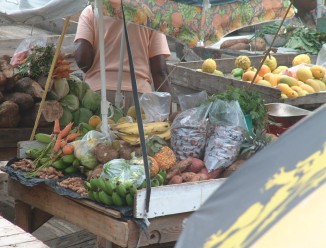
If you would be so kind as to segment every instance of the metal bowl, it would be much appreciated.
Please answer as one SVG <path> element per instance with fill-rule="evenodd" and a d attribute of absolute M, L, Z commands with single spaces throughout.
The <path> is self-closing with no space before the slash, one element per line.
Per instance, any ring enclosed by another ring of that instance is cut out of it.
<path fill-rule="evenodd" d="M 312 112 L 301 108 L 299 108 L 288 104 L 280 103 L 268 103 L 270 104 L 266 104 L 266 105 L 268 109 L 268 114 L 269 116 L 278 117 L 302 117 L 310 114 Z"/>
<path fill-rule="evenodd" d="M 285 45 L 287 43 L 288 39 L 288 38 L 277 36 L 274 42 L 273 46 L 276 47 L 281 47 Z M 274 38 L 274 35 L 268 34 L 264 34 L 264 37 L 268 45 L 272 45 L 271 44 Z"/>

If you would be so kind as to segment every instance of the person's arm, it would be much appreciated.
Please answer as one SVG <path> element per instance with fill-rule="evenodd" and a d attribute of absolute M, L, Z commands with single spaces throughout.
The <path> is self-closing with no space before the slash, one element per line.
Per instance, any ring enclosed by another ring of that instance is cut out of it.
<path fill-rule="evenodd" d="M 160 92 L 167 92 L 171 93 L 170 82 L 168 78 L 168 71 L 166 63 L 165 56 L 163 55 L 158 55 L 151 58 L 150 59 L 150 67 L 154 85 L 154 89 Z"/>
<path fill-rule="evenodd" d="M 93 63 L 94 57 L 94 53 L 93 48 L 90 42 L 84 39 L 79 39 L 74 42 L 75 49 L 74 54 L 76 62 L 79 68 L 85 73 L 90 69 Z"/>

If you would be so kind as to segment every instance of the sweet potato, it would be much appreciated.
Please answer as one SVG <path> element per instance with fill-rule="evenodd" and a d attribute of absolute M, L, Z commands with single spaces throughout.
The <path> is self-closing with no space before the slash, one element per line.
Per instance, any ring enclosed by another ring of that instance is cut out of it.
<path fill-rule="evenodd" d="M 243 43 L 248 44 L 250 43 L 250 39 L 242 38 L 240 39 L 232 39 L 226 40 L 220 45 L 220 49 L 230 49 L 230 47 L 239 43 Z"/>
<path fill-rule="evenodd" d="M 204 162 L 201 160 L 197 158 L 192 158 L 192 162 L 190 166 L 189 166 L 187 170 L 191 172 L 198 173 L 204 166 Z"/>
<path fill-rule="evenodd" d="M 179 169 L 171 169 L 173 170 L 169 170 L 166 177 L 168 181 L 170 179 L 171 179 L 176 175 L 182 174 L 181 173 Z"/>
<path fill-rule="evenodd" d="M 201 173 L 196 174 L 197 177 L 199 177 L 199 181 L 206 180 L 210 179 L 207 174 Z"/>
<path fill-rule="evenodd" d="M 250 50 L 250 45 L 246 43 L 238 43 L 233 45 L 229 47 L 228 48 L 228 49 L 235 50 Z"/>
<path fill-rule="evenodd" d="M 214 179 L 219 178 L 221 174 L 224 170 L 224 168 L 219 168 L 214 170 L 210 172 L 209 173 L 206 167 L 204 167 L 204 169 L 203 167 L 199 173 L 206 174 L 209 180 L 210 179 Z"/>
<path fill-rule="evenodd" d="M 181 176 L 180 175 L 176 175 L 174 176 L 170 179 L 168 183 L 169 185 L 174 184 L 179 184 L 183 182 L 183 180 Z"/>
<path fill-rule="evenodd" d="M 192 157 L 188 157 L 190 158 L 187 158 L 176 163 L 176 165 L 171 168 L 174 169 L 178 169 L 182 172 L 186 170 L 188 167 L 189 166 L 192 164 Z"/>
<path fill-rule="evenodd" d="M 191 179 L 189 182 L 195 182 L 200 181 L 200 178 L 202 174 L 195 174 Z"/>
<path fill-rule="evenodd" d="M 6 101 L 0 104 L 0 128 L 12 128 L 17 127 L 20 120 L 19 109 L 18 105 L 15 103 L 11 101 Z"/>
<path fill-rule="evenodd" d="M 183 172 L 181 175 L 182 178 L 184 182 L 188 182 L 192 180 L 192 178 L 197 174 L 193 172 Z"/>

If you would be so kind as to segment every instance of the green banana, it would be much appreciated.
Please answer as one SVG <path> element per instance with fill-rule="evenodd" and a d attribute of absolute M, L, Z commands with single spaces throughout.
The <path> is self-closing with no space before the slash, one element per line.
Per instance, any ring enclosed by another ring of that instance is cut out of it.
<path fill-rule="evenodd" d="M 106 180 L 105 183 L 105 188 L 103 189 L 107 194 L 112 195 L 114 188 L 115 190 L 115 185 L 112 181 L 108 180 Z"/>
<path fill-rule="evenodd" d="M 100 191 L 99 194 L 99 196 L 100 202 L 106 205 L 113 205 L 113 201 L 112 197 L 105 192 L 104 191 Z"/>
<path fill-rule="evenodd" d="M 106 187 L 106 182 L 104 181 L 107 181 L 103 178 L 98 178 L 98 185 L 99 189 L 103 190 L 104 191 Z"/>
<path fill-rule="evenodd" d="M 160 185 L 159 181 L 155 178 L 153 179 L 151 179 L 151 187 L 156 187 Z"/>
<path fill-rule="evenodd" d="M 135 195 L 137 192 L 137 187 L 135 185 L 131 185 L 128 189 L 129 189 L 130 194 Z"/>
<path fill-rule="evenodd" d="M 88 191 L 88 196 L 91 200 L 96 201 L 95 197 L 94 196 L 94 191 Z"/>
<path fill-rule="evenodd" d="M 164 183 L 164 179 L 162 175 L 158 174 L 153 178 L 156 179 L 157 179 L 159 183 L 159 185 L 163 185 Z"/>
<path fill-rule="evenodd" d="M 166 181 L 167 173 L 165 170 L 160 170 L 158 174 L 160 174 L 163 178 L 163 183 L 167 182 Z"/>
<path fill-rule="evenodd" d="M 115 191 L 112 193 L 112 200 L 114 205 L 117 206 L 123 206 L 124 204 L 123 198 Z"/>
<path fill-rule="evenodd" d="M 101 202 L 99 196 L 99 192 L 93 191 L 93 196 L 95 200 L 95 201 L 100 202 Z"/>
<path fill-rule="evenodd" d="M 73 162 L 76 158 L 74 155 L 75 154 L 68 154 L 70 155 L 65 155 L 61 158 L 63 162 L 68 164 L 72 164 Z"/>
<path fill-rule="evenodd" d="M 69 166 L 60 159 L 52 163 L 52 166 L 56 169 L 62 171 Z"/>
<path fill-rule="evenodd" d="M 72 164 L 74 167 L 78 168 L 81 164 L 80 160 L 76 158 L 75 158 Z"/>
<path fill-rule="evenodd" d="M 84 182 L 85 187 L 89 194 L 89 192 L 92 192 L 90 190 L 92 189 L 91 184 L 87 181 Z"/>
<path fill-rule="evenodd" d="M 122 197 L 125 197 L 127 193 L 127 190 L 124 184 L 120 182 L 118 182 L 116 188 L 117 193 Z"/>
<path fill-rule="evenodd" d="M 33 149 L 26 150 L 26 152 L 25 153 L 28 158 L 35 159 L 37 158 L 41 155 L 43 148 L 31 148 Z"/>
<path fill-rule="evenodd" d="M 90 182 L 89 180 L 92 190 L 98 190 L 99 186 L 98 188 L 98 179 L 96 178 L 92 178 L 91 180 L 90 178 Z"/>
<path fill-rule="evenodd" d="M 127 194 L 125 200 L 126 198 L 126 202 L 128 206 L 133 206 L 134 204 L 134 199 L 133 195 L 130 194 L 132 193 L 129 193 Z"/>

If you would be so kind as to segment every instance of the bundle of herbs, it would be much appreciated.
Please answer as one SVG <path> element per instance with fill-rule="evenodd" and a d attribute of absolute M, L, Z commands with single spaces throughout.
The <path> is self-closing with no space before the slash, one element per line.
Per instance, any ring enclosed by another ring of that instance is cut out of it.
<path fill-rule="evenodd" d="M 243 113 L 245 114 L 249 114 L 253 121 L 253 128 L 256 130 L 262 130 L 266 129 L 267 123 L 267 111 L 268 111 L 263 99 L 260 94 L 254 91 L 249 90 L 242 88 L 229 87 L 226 91 L 210 96 L 209 101 L 213 101 L 217 99 L 228 101 L 234 100 L 238 101 Z"/>
<path fill-rule="evenodd" d="M 46 76 L 49 72 L 55 51 L 55 48 L 53 44 L 50 44 L 44 47 L 35 47 L 31 48 L 29 55 L 27 57 L 25 62 L 18 66 L 18 74 L 22 77 L 29 77 L 35 80 L 36 80 L 41 76 Z"/>

